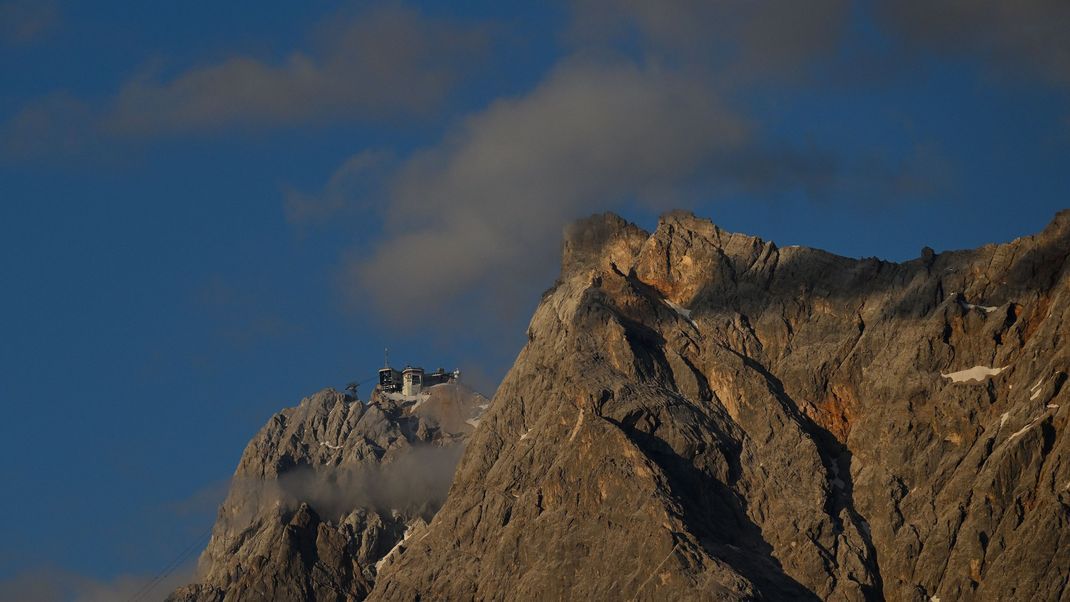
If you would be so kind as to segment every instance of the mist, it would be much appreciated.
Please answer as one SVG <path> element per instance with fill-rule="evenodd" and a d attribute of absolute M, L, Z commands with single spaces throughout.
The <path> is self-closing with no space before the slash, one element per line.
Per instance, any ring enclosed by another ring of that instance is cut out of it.
<path fill-rule="evenodd" d="M 429 521 L 445 500 L 453 479 L 454 472 L 464 450 L 464 445 L 446 446 L 420 446 L 401 453 L 384 464 L 330 467 L 314 467 L 303 466 L 285 473 L 273 481 L 251 480 L 236 480 L 233 485 L 243 496 L 250 495 L 260 498 L 260 503 L 281 503 L 286 509 L 295 509 L 305 502 L 325 519 L 337 519 L 357 508 L 367 508 L 382 512 L 397 511 L 408 514 L 418 514 Z"/>

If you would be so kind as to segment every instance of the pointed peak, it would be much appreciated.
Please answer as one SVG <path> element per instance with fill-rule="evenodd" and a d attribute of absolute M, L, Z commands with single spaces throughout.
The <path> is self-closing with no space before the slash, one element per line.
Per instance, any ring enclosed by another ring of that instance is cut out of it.
<path fill-rule="evenodd" d="M 648 232 L 614 213 L 606 212 L 575 221 L 565 227 L 562 254 L 562 273 L 603 265 L 608 266 L 610 262 L 623 266 L 629 265 L 644 241 L 650 236 Z"/>
<path fill-rule="evenodd" d="M 1046 236 L 1066 237 L 1070 234 L 1070 208 L 1058 211 L 1042 231 L 1039 235 Z"/>
<path fill-rule="evenodd" d="M 670 225 L 684 228 L 690 230 L 720 230 L 710 219 L 697 216 L 692 212 L 688 210 L 678 209 L 674 209 L 663 213 L 659 217 L 658 224 L 659 228 L 664 225 Z"/>

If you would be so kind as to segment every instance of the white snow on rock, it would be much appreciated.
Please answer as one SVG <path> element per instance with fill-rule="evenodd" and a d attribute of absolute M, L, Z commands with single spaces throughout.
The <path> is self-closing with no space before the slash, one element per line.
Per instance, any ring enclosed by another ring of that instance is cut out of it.
<path fill-rule="evenodd" d="M 480 419 L 476 418 L 477 419 L 467 419 L 466 422 L 474 428 L 478 427 L 479 423 L 480 423 Z"/>
<path fill-rule="evenodd" d="M 402 539 L 385 555 L 380 560 L 376 562 L 375 567 L 377 572 L 381 569 L 382 565 L 402 546 L 409 537 L 413 530 L 411 527 L 407 527 Z"/>
<path fill-rule="evenodd" d="M 986 306 L 968 303 L 960 298 L 960 302 L 962 306 L 968 309 L 978 309 L 988 313 L 998 310 L 998 306 Z"/>
<path fill-rule="evenodd" d="M 946 374 L 941 373 L 942 377 L 951 379 L 954 383 L 959 383 L 971 381 L 983 382 L 989 377 L 997 375 L 1008 367 L 993 368 L 982 366 L 976 366 L 969 369 Z"/>
<path fill-rule="evenodd" d="M 1000 421 L 999 428 L 1002 428 L 1005 424 L 1009 418 L 1009 413 L 1004 412 L 1001 416 Z"/>
<path fill-rule="evenodd" d="M 1013 434 L 1008 439 L 1008 441 L 1012 440 L 1020 436 L 1039 423 L 1045 417 L 1046 413 L 1038 416 L 1021 429 Z M 1050 410 L 1058 409 L 1059 406 L 1054 404 L 1048 404 L 1047 408 Z"/>
<path fill-rule="evenodd" d="M 1037 418 L 1027 424 L 1022 428 L 1009 436 L 1007 441 L 1011 441 L 1027 432 L 1031 428 L 1039 422 L 1039 418 Z"/>
<path fill-rule="evenodd" d="M 520 440 L 524 440 L 529 437 L 533 429 L 529 429 L 519 437 Z"/>
<path fill-rule="evenodd" d="M 333 445 L 329 443 L 323 442 L 321 440 L 320 445 L 323 446 L 327 447 L 330 449 L 334 450 L 338 450 L 343 449 L 343 445 Z"/>
<path fill-rule="evenodd" d="M 664 303 L 691 324 L 697 328 L 697 326 L 692 318 L 692 310 L 685 308 L 682 306 L 667 299 L 663 299 Z"/>
<path fill-rule="evenodd" d="M 584 420 L 584 412 L 582 408 L 578 412 L 577 420 L 573 428 L 570 433 L 569 440 L 570 442 L 574 440 L 583 424 Z"/>
<path fill-rule="evenodd" d="M 1030 398 L 1030 400 L 1036 400 L 1040 396 L 1043 391 L 1041 387 L 1046 380 L 1045 378 L 1041 378 L 1031 389 L 1033 393 Z"/>

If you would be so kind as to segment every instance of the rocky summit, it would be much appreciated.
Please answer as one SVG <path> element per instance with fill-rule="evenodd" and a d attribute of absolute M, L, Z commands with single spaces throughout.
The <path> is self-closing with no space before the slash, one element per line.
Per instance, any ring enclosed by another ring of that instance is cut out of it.
<path fill-rule="evenodd" d="M 424 529 L 444 499 L 464 443 L 479 422 L 489 400 L 459 384 L 439 384 L 416 396 L 375 392 L 367 405 L 328 388 L 273 416 L 246 447 L 199 565 L 200 582 L 180 589 L 167 598 L 174 601 L 271 600 L 360 600 L 369 594 L 378 569 L 402 550 L 399 544 L 407 536 Z"/>
<path fill-rule="evenodd" d="M 608 213 L 579 222 L 566 230 L 560 279 L 544 295 L 528 329 L 528 341 L 479 421 L 454 421 L 455 431 L 386 400 L 364 406 L 325 391 L 276 416 L 248 446 L 202 562 L 202 582 L 173 594 L 175 600 L 898 600 L 1066 600 L 1070 595 L 1070 444 L 1066 435 L 1070 321 L 1070 212 L 1063 212 L 1040 234 L 974 250 L 937 253 L 928 248 L 906 263 L 848 258 L 731 233 L 688 213 L 667 213 L 652 234 Z M 432 487 L 393 496 L 395 478 L 415 449 L 445 454 L 464 448 L 444 501 Z M 322 467 L 354 469 L 321 482 Z M 456 400 L 474 415 L 482 401 Z"/>

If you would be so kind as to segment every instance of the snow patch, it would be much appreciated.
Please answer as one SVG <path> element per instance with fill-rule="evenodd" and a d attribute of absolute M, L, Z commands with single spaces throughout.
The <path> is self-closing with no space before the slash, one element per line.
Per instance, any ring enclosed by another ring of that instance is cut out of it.
<path fill-rule="evenodd" d="M 960 304 L 964 307 L 968 309 L 976 309 L 981 310 L 987 313 L 993 312 L 997 310 L 999 306 L 987 306 L 968 303 L 960 298 Z"/>
<path fill-rule="evenodd" d="M 474 419 L 468 419 L 467 418 L 466 423 L 470 425 L 474 428 L 478 427 L 479 423 L 480 423 L 480 419 L 476 418 Z"/>
<path fill-rule="evenodd" d="M 1043 389 L 1041 388 L 1043 384 L 1048 379 L 1042 378 L 1037 381 L 1037 383 L 1029 390 L 1034 391 L 1029 400 L 1036 400 L 1042 393 Z"/>
<path fill-rule="evenodd" d="M 375 563 L 375 567 L 377 572 L 381 569 L 381 567 L 404 543 L 409 537 L 412 531 L 412 527 L 407 527 L 402 539 L 385 555 L 380 560 Z"/>
<path fill-rule="evenodd" d="M 1025 426 L 1008 437 L 1008 441 L 1014 440 L 1016 438 L 1024 434 L 1031 428 L 1037 424 L 1038 419 L 1034 419 Z"/>
<path fill-rule="evenodd" d="M 577 435 L 584 421 L 584 412 L 581 408 L 578 413 L 577 420 L 571 432 L 569 437 L 569 441 L 572 442 Z"/>
<path fill-rule="evenodd" d="M 534 429 L 529 429 L 519 437 L 520 440 L 524 440 L 529 437 L 529 436 L 533 430 Z"/>
<path fill-rule="evenodd" d="M 1056 404 L 1048 404 L 1046 407 L 1049 409 L 1058 409 L 1060 406 Z"/>
<path fill-rule="evenodd" d="M 663 299 L 664 303 L 672 309 L 691 324 L 695 327 L 695 323 L 691 316 L 692 314 L 692 310 L 683 307 L 667 299 Z"/>
<path fill-rule="evenodd" d="M 332 444 L 320 441 L 320 445 L 323 446 L 327 447 L 330 449 L 334 450 L 338 450 L 343 449 L 344 445 L 332 445 Z"/>
<path fill-rule="evenodd" d="M 1000 419 L 999 428 L 1002 428 L 1008 420 L 1009 418 L 1009 413 L 1006 412 L 1002 414 Z"/>
<path fill-rule="evenodd" d="M 946 374 L 941 373 L 942 377 L 951 379 L 953 382 L 958 383 L 970 381 L 984 382 L 989 377 L 997 375 L 1008 367 L 993 368 L 982 366 L 976 366 L 969 369 Z"/>

